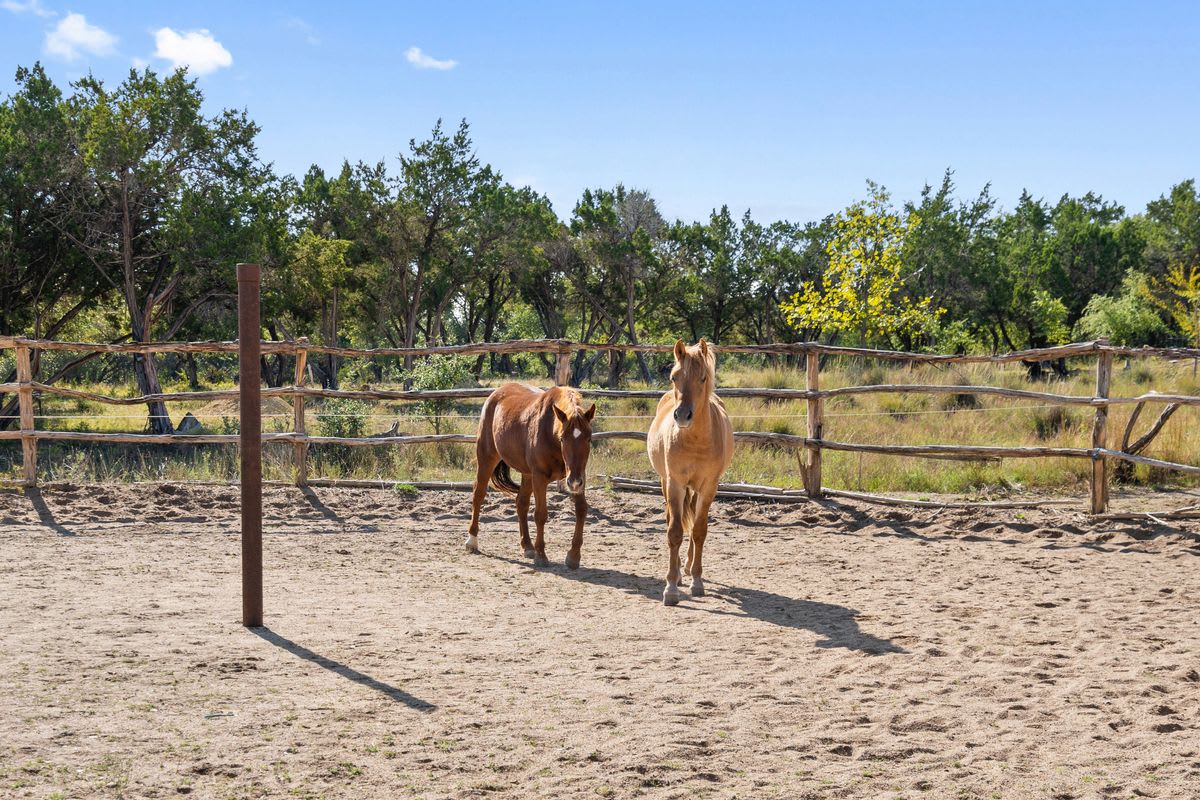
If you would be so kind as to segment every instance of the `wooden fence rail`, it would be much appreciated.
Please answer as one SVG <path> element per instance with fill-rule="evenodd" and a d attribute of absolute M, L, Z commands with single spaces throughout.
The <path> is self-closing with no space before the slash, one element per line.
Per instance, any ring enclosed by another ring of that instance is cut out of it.
<path fill-rule="evenodd" d="M 1174 407 L 1200 405 L 1200 396 L 1150 393 L 1127 397 L 1109 397 L 1114 357 L 1200 359 L 1200 348 L 1124 348 L 1096 341 L 994 355 L 938 355 L 831 346 L 813 342 L 719 346 L 720 353 L 803 357 L 805 389 L 723 388 L 716 391 L 719 397 L 806 401 L 806 436 L 741 430 L 735 433 L 736 442 L 793 449 L 799 453 L 805 495 L 816 498 L 829 491 L 821 484 L 822 451 L 827 450 L 952 460 L 995 461 L 1006 458 L 1074 458 L 1091 460 L 1090 510 L 1103 514 L 1108 504 L 1108 461 L 1112 459 L 1200 475 L 1200 467 L 1135 455 L 1146 444 L 1141 440 L 1127 451 L 1109 448 L 1107 425 L 1109 408 L 1120 405 L 1167 404 L 1160 421 L 1165 422 Z M 945 444 L 889 445 L 832 441 L 823 438 L 824 402 L 831 398 L 877 393 L 983 395 L 1095 409 L 1089 448 L 979 446 Z M 291 399 L 293 432 L 262 434 L 263 445 L 291 445 L 297 485 L 308 484 L 307 451 L 311 445 L 373 446 L 475 441 L 472 434 L 387 435 L 361 438 L 308 435 L 304 408 L 308 398 L 389 401 L 464 400 L 487 398 L 491 387 L 444 390 L 326 389 L 306 385 L 307 359 L 311 353 L 364 358 L 460 354 L 554 354 L 556 385 L 570 382 L 572 355 L 580 350 L 667 353 L 672 346 L 611 343 L 578 343 L 565 340 L 529 340 L 436 347 L 359 349 L 316 345 L 302 339 L 287 342 L 261 341 L 260 353 L 295 356 L 294 385 L 261 389 L 261 396 Z M 120 443 L 160 445 L 237 444 L 239 435 L 193 434 L 164 435 L 36 430 L 33 401 L 36 395 L 49 395 L 113 405 L 131 406 L 157 402 L 185 402 L 240 398 L 240 389 L 165 393 L 118 397 L 37 382 L 32 377 L 31 364 L 34 351 L 74 351 L 117 354 L 150 353 L 238 353 L 239 342 L 160 342 L 111 344 L 0 337 L 0 349 L 15 350 L 16 381 L 0 384 L 0 394 L 18 393 L 20 430 L 0 431 L 0 439 L 21 441 L 24 484 L 33 486 L 37 479 L 37 445 L 39 441 Z M 1084 396 L 981 385 L 893 384 L 820 388 L 820 363 L 823 356 L 883 359 L 916 363 L 1009 363 L 1085 357 L 1097 359 L 1095 394 Z M 659 398 L 661 390 L 582 389 L 586 396 L 601 398 Z M 597 431 L 594 439 L 645 439 L 644 432 L 627 430 Z"/>

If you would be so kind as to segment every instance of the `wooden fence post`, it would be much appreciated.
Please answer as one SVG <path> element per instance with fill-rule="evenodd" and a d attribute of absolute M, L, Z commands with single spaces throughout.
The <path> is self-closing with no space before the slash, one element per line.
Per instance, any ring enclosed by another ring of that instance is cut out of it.
<path fill-rule="evenodd" d="M 821 449 L 819 445 L 805 447 L 805 469 L 803 473 L 806 494 L 811 497 L 818 497 L 822 495 L 821 461 L 822 457 Z M 807 438 L 818 441 L 823 438 L 823 399 L 810 397 L 807 401 Z M 806 353 L 806 389 L 810 392 L 819 391 L 819 377 L 820 353 L 810 351 Z"/>
<path fill-rule="evenodd" d="M 297 486 L 307 486 L 307 441 L 297 441 L 294 445 L 295 482 Z M 305 347 L 308 343 L 308 339 L 303 337 L 298 340 L 298 349 L 296 355 L 294 385 L 296 389 L 302 388 L 305 382 L 307 354 Z M 300 436 L 306 436 L 305 401 L 303 395 L 298 393 L 293 396 L 293 409 L 294 415 L 293 432 Z"/>
<path fill-rule="evenodd" d="M 1094 453 L 1090 486 L 1091 502 L 1091 513 L 1100 514 L 1107 510 L 1108 500 L 1108 487 L 1107 460 L 1105 456 Z M 1098 353 L 1095 396 L 1099 398 L 1108 398 L 1110 390 L 1113 354 L 1105 350 Z M 1092 435 L 1092 446 L 1094 450 L 1106 448 L 1106 431 L 1108 412 L 1108 405 L 1104 405 L 1096 407 Z"/>
<path fill-rule="evenodd" d="M 571 358 L 573 353 L 571 349 L 567 348 L 559 350 L 556 356 L 555 383 L 558 386 L 569 386 L 571 377 Z"/>
<path fill-rule="evenodd" d="M 257 264 L 239 263 L 237 267 L 239 335 L 239 418 L 240 452 L 242 575 L 243 624 L 248 627 L 261 627 L 263 623 L 262 549 L 261 369 L 260 360 L 261 352 L 260 269 Z"/>
<path fill-rule="evenodd" d="M 24 484 L 29 487 L 35 487 L 37 482 L 37 444 L 33 406 L 31 355 L 29 347 L 18 343 L 15 348 L 17 380 L 19 384 L 18 395 L 24 477 Z"/>

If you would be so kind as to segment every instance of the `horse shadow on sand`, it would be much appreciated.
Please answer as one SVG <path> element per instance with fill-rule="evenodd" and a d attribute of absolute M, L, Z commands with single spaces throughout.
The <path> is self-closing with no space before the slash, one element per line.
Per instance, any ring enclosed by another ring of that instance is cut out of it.
<path fill-rule="evenodd" d="M 706 578 L 707 596 L 693 599 L 681 585 L 681 604 L 666 613 L 691 612 L 746 618 L 788 628 L 808 631 L 822 637 L 815 645 L 821 648 L 841 648 L 871 655 L 900 654 L 909 652 L 889 640 L 872 635 L 860 629 L 857 619 L 859 612 L 855 609 L 835 604 L 799 599 L 763 590 L 725 585 Z M 661 604 L 664 579 L 611 569 L 581 566 L 575 572 L 557 564 L 540 570 L 565 579 L 614 588 Z M 527 560 L 491 555 L 489 557 L 532 569 L 532 564 Z"/>

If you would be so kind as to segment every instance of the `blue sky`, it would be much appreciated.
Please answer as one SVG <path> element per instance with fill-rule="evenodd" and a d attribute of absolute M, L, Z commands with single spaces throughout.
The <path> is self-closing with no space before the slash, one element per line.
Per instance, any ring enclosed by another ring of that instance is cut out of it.
<path fill-rule="evenodd" d="M 511 180 L 546 192 L 564 217 L 584 188 L 624 183 L 651 191 L 669 217 L 700 218 L 722 203 L 764 219 L 815 220 L 864 195 L 868 177 L 887 185 L 898 199 L 909 199 L 951 167 L 963 195 L 974 194 L 989 180 L 1003 205 L 1012 207 L 1023 188 L 1048 199 L 1092 189 L 1136 212 L 1175 183 L 1200 173 L 1200 3 L 996 3 L 604 2 L 319 3 L 293 2 L 118 3 L 0 0 L 0 92 L 11 92 L 14 68 L 40 60 L 61 84 L 88 72 L 115 82 L 134 64 L 192 63 L 211 108 L 244 107 L 262 127 L 259 150 L 283 172 L 300 174 L 313 162 L 334 170 L 343 159 L 394 162 L 410 138 L 425 136 L 437 118 L 470 120 L 479 154 Z"/>

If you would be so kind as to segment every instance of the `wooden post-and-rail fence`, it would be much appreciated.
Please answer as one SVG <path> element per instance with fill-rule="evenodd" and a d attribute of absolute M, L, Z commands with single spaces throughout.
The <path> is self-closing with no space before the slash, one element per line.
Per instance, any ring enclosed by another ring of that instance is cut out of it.
<path fill-rule="evenodd" d="M 1151 393 L 1130 397 L 1109 396 L 1114 357 L 1200 358 L 1200 350 L 1188 348 L 1124 348 L 1101 342 L 1083 342 L 1011 353 L 984 355 L 939 355 L 840 347 L 811 342 L 717 346 L 720 353 L 787 356 L 804 360 L 805 389 L 718 388 L 718 396 L 806 401 L 807 416 L 805 436 L 744 430 L 734 433 L 737 442 L 787 447 L 799 452 L 805 495 L 816 498 L 827 491 L 822 482 L 822 453 L 826 450 L 960 460 L 1054 457 L 1089 459 L 1092 463 L 1089 510 L 1103 514 L 1108 504 L 1108 465 L 1114 459 L 1200 475 L 1200 466 L 1163 461 L 1138 455 L 1145 437 L 1127 451 L 1108 447 L 1108 409 L 1115 405 L 1168 404 L 1153 433 L 1177 407 L 1200 405 L 1200 396 Z M 100 442 L 142 444 L 238 444 L 248 431 L 243 424 L 240 435 L 200 434 L 148 434 L 37 430 L 34 412 L 34 395 L 50 395 L 125 406 L 143 405 L 150 401 L 179 402 L 239 398 L 245 408 L 248 393 L 291 400 L 293 424 L 292 432 L 261 434 L 262 445 L 291 445 L 297 485 L 309 484 L 307 455 L 310 445 L 376 446 L 475 441 L 472 434 L 387 435 L 361 438 L 309 435 L 304 417 L 307 398 L 344 398 L 381 401 L 461 400 L 486 398 L 492 390 L 488 387 L 444 390 L 326 389 L 307 385 L 309 355 L 331 354 L 346 358 L 538 353 L 553 355 L 555 384 L 564 385 L 570 381 L 572 356 L 580 350 L 670 353 L 672 345 L 632 345 L 616 343 L 580 343 L 564 340 L 529 340 L 430 347 L 357 349 L 313 344 L 304 339 L 283 342 L 254 340 L 258 354 L 295 356 L 294 384 L 285 387 L 259 388 L 258 371 L 248 385 L 245 370 L 238 389 L 117 397 L 41 383 L 32 379 L 32 354 L 36 351 L 79 351 L 93 353 L 237 353 L 249 334 L 235 342 L 162 342 L 109 344 L 0 337 L 0 348 L 16 351 L 16 383 L 0 384 L 0 393 L 18 393 L 20 430 L 0 432 L 0 440 L 20 439 L 23 459 L 22 483 L 33 487 L 37 480 L 37 448 L 40 441 Z M 984 395 L 1070 406 L 1089 406 L 1095 411 L 1090 448 L 1022 446 L 935 445 L 885 445 L 835 441 L 824 438 L 823 417 L 826 399 L 874 393 Z M 820 359 L 827 356 L 882 359 L 910 363 L 1006 363 L 1089 357 L 1097 360 L 1095 392 L 1090 397 L 989 386 L 926 384 L 897 384 L 820 388 Z M 586 396 L 598 398 L 659 398 L 661 389 L 580 389 Z M 644 432 L 628 430 L 596 431 L 594 439 L 645 439 Z M 239 281 L 240 290 L 252 281 Z"/>

